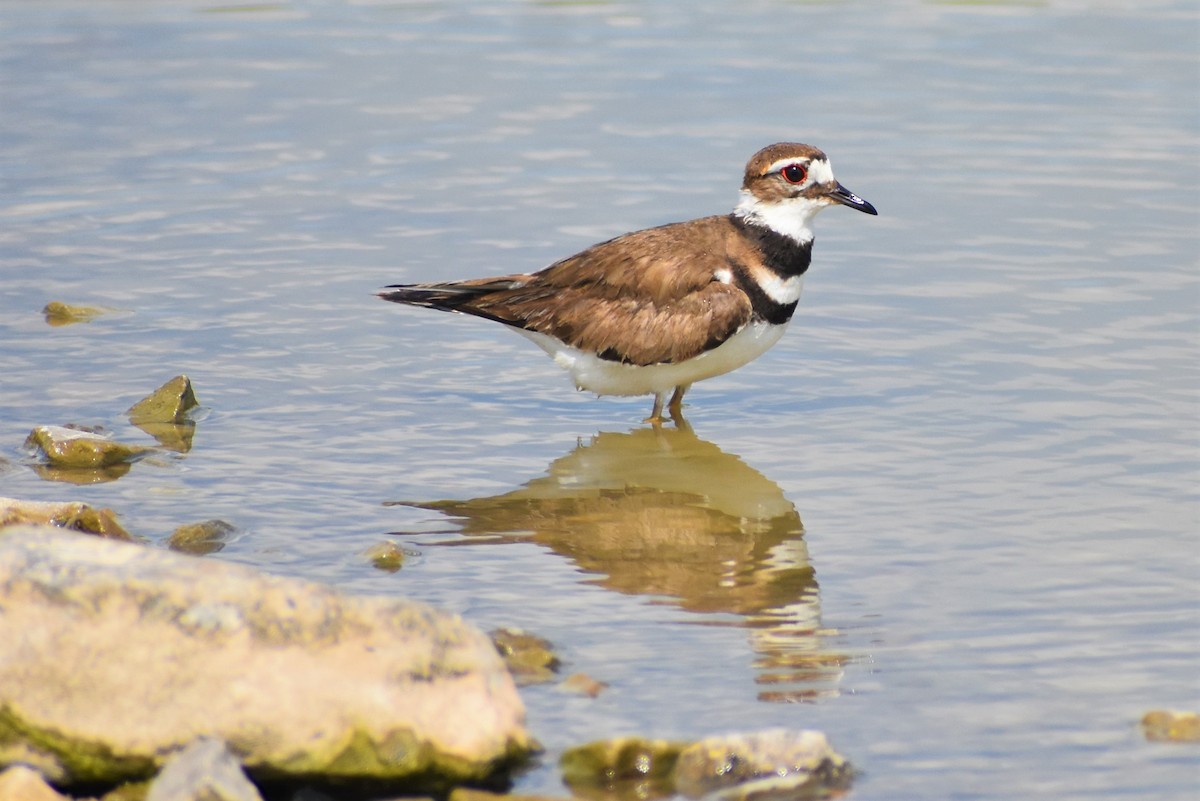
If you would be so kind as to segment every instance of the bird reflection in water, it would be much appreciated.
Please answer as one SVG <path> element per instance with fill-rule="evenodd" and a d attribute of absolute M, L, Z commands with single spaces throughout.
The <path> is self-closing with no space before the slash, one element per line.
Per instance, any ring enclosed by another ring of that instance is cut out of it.
<path fill-rule="evenodd" d="M 465 539 L 438 543 L 446 545 L 534 541 L 567 558 L 595 577 L 592 582 L 624 594 L 664 597 L 687 611 L 704 615 L 698 622 L 728 626 L 727 614 L 748 631 L 762 701 L 798 702 L 836 694 L 847 655 L 833 648 L 831 633 L 821 627 L 818 586 L 805 543 L 800 515 L 778 486 L 735 456 L 700 438 L 685 424 L 674 428 L 646 426 L 626 433 L 602 432 L 550 464 L 547 473 L 506 494 L 472 499 L 394 504 L 438 511 L 454 519 Z"/>

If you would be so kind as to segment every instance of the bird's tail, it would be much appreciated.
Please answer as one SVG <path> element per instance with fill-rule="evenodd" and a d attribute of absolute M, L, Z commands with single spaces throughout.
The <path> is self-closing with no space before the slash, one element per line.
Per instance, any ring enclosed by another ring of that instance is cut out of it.
<path fill-rule="evenodd" d="M 453 282 L 391 285 L 376 293 L 381 298 L 388 301 L 448 311 L 467 310 L 461 308 L 474 301 L 491 294 L 518 288 L 524 284 L 529 276 L 506 276 Z"/>

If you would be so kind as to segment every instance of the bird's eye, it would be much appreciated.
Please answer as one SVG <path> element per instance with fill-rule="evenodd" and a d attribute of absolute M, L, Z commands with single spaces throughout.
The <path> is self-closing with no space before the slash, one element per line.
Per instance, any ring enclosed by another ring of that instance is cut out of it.
<path fill-rule="evenodd" d="M 790 183 L 795 184 L 799 184 L 804 182 L 807 176 L 807 170 L 805 166 L 801 164 L 789 164 L 781 169 L 780 174 Z"/>

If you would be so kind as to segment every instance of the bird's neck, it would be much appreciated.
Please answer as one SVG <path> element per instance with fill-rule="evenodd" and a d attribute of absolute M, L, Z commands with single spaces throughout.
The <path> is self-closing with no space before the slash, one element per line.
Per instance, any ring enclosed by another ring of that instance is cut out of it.
<path fill-rule="evenodd" d="M 788 235 L 752 216 L 739 214 L 736 210 L 731 216 L 734 223 L 750 241 L 756 245 L 762 255 L 764 266 L 773 273 L 781 278 L 804 275 L 810 265 L 813 239 L 811 231 L 805 230 L 808 234 L 807 238 L 799 239 Z"/>

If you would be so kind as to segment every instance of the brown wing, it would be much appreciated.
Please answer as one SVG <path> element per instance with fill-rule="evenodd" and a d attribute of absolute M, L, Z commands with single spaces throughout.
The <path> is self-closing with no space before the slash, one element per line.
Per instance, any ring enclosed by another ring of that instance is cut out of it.
<path fill-rule="evenodd" d="M 575 347 L 600 354 L 603 358 L 639 365 L 684 361 L 720 344 L 751 320 L 751 300 L 736 287 L 714 280 L 714 271 L 728 267 L 726 244 L 731 229 L 726 217 L 712 217 L 628 234 L 593 247 L 553 265 L 519 283 L 508 277 L 506 287 L 476 295 L 455 309 L 555 337 Z"/>

